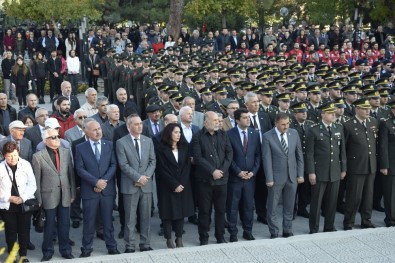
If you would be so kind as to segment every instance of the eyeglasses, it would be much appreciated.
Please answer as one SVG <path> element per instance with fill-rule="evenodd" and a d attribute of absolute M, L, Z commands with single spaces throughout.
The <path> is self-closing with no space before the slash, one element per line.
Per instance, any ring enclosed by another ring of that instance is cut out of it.
<path fill-rule="evenodd" d="M 62 138 L 58 135 L 53 135 L 55 136 L 50 136 L 45 139 L 47 139 L 56 140 Z"/>
<path fill-rule="evenodd" d="M 81 119 L 86 119 L 88 117 L 86 116 L 79 116 L 78 119 L 83 120 Z"/>

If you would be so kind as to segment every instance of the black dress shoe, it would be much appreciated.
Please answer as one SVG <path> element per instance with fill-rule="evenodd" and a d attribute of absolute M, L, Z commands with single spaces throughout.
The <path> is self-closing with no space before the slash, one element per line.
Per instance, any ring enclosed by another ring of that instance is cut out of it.
<path fill-rule="evenodd" d="M 385 212 L 385 209 L 379 204 L 377 205 L 373 205 L 373 209 L 380 212 Z"/>
<path fill-rule="evenodd" d="M 375 228 L 375 226 L 373 224 L 369 222 L 370 223 L 362 224 L 361 223 L 361 228 L 364 229 L 371 228 Z"/>
<path fill-rule="evenodd" d="M 24 258 L 21 258 L 19 262 L 25 263 L 30 262 L 29 259 L 28 260 L 25 256 Z"/>
<path fill-rule="evenodd" d="M 337 229 L 333 227 L 333 228 L 328 229 L 324 229 L 323 232 L 336 232 L 337 230 Z"/>
<path fill-rule="evenodd" d="M 78 221 L 73 221 L 72 223 L 72 227 L 75 228 L 79 228 L 80 224 L 80 222 Z"/>
<path fill-rule="evenodd" d="M 230 235 L 230 237 L 229 241 L 233 243 L 234 242 L 238 242 L 238 239 L 236 235 Z"/>
<path fill-rule="evenodd" d="M 63 258 L 68 259 L 72 259 L 75 257 L 71 254 L 66 254 L 68 255 L 62 255 Z"/>
<path fill-rule="evenodd" d="M 350 226 L 344 226 L 344 231 L 352 230 L 352 227 Z"/>
<path fill-rule="evenodd" d="M 266 225 L 267 225 L 267 219 L 263 217 L 258 216 L 257 219 L 257 221 L 262 223 Z"/>
<path fill-rule="evenodd" d="M 291 232 L 289 233 L 283 233 L 282 237 L 287 238 L 295 235 Z"/>
<path fill-rule="evenodd" d="M 34 250 L 35 249 L 35 245 L 31 242 L 29 240 L 27 247 L 28 250 Z"/>
<path fill-rule="evenodd" d="M 108 249 L 108 254 L 110 255 L 114 255 L 121 254 L 116 248 L 112 249 Z"/>
<path fill-rule="evenodd" d="M 80 254 L 80 258 L 84 258 L 89 257 L 91 256 L 91 252 L 85 252 L 87 251 L 83 252 Z"/>
<path fill-rule="evenodd" d="M 102 240 L 104 240 L 104 234 L 102 233 L 96 233 L 96 237 Z"/>
<path fill-rule="evenodd" d="M 41 262 L 43 262 L 51 260 L 52 256 L 48 255 L 42 257 Z"/>
<path fill-rule="evenodd" d="M 227 242 L 224 237 L 220 238 L 217 238 L 217 242 L 218 244 L 227 243 Z"/>
<path fill-rule="evenodd" d="M 150 247 L 146 247 L 144 248 L 140 248 L 140 252 L 152 251 L 153 249 Z"/>
<path fill-rule="evenodd" d="M 135 253 L 135 249 L 125 249 L 124 253 Z"/>
<path fill-rule="evenodd" d="M 208 245 L 208 239 L 200 239 L 200 246 L 207 245 Z"/>
<path fill-rule="evenodd" d="M 271 234 L 270 239 L 274 239 L 278 238 L 278 234 Z"/>
<path fill-rule="evenodd" d="M 310 216 L 309 212 L 306 211 L 308 210 L 303 209 L 305 210 L 299 211 L 298 210 L 297 215 L 305 218 L 309 218 Z"/>
<path fill-rule="evenodd" d="M 318 232 L 316 231 L 310 231 L 309 234 L 316 234 Z"/>
<path fill-rule="evenodd" d="M 120 232 L 118 233 L 118 237 L 119 239 L 123 239 L 124 237 L 124 228 L 121 228 Z"/>
<path fill-rule="evenodd" d="M 246 240 L 255 240 L 254 236 L 250 233 L 248 232 L 243 232 L 243 238 Z"/>

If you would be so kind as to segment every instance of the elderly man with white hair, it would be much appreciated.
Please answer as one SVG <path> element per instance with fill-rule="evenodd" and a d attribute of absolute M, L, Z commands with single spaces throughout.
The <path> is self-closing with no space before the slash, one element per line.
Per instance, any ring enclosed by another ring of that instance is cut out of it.
<path fill-rule="evenodd" d="M 190 106 L 185 106 L 180 109 L 179 113 L 180 119 L 180 124 L 183 131 L 184 136 L 186 139 L 188 143 L 190 143 L 192 139 L 193 134 L 197 133 L 200 129 L 195 125 L 192 124 L 193 118 L 193 112 Z"/>
<path fill-rule="evenodd" d="M 184 98 L 181 105 L 184 107 L 184 106 L 188 106 L 192 109 L 193 113 L 193 116 L 192 123 L 200 129 L 203 128 L 204 124 L 203 118 L 204 120 L 204 114 L 201 112 L 195 110 L 196 102 L 196 100 L 192 97 L 188 96 Z M 178 122 L 180 122 L 180 116 L 178 116 Z"/>
<path fill-rule="evenodd" d="M 94 88 L 89 88 L 85 91 L 86 103 L 81 106 L 81 108 L 85 110 L 87 114 L 88 117 L 90 117 L 97 113 L 98 111 L 97 106 L 96 108 L 97 92 Z"/>
<path fill-rule="evenodd" d="M 9 125 L 9 129 L 10 135 L 4 138 L 3 139 L 0 143 L 0 149 L 2 149 L 5 143 L 9 141 L 14 141 L 18 144 L 19 152 L 19 156 L 24 159 L 30 162 L 31 162 L 33 152 L 31 146 L 31 141 L 25 138 L 24 139 L 24 135 L 26 128 L 29 128 L 23 124 L 22 121 L 17 120 L 12 122 Z"/>
<path fill-rule="evenodd" d="M 105 123 L 101 124 L 102 134 L 103 134 L 103 138 L 110 141 L 113 141 L 113 137 L 114 131 L 116 128 L 125 123 L 124 121 L 120 120 L 120 113 L 119 108 L 116 104 L 111 104 L 107 106 L 107 113 L 108 119 Z"/>
<path fill-rule="evenodd" d="M 50 129 L 55 129 L 59 131 L 60 127 L 58 120 L 55 118 L 48 118 L 45 122 L 45 130 Z M 60 147 L 65 148 L 71 150 L 70 144 L 67 140 L 60 138 Z M 42 140 L 37 146 L 36 148 L 36 152 L 40 151 L 44 149 L 45 149 L 45 144 Z"/>
<path fill-rule="evenodd" d="M 87 118 L 87 114 L 84 109 L 80 108 L 74 112 L 74 120 L 76 124 L 77 125 L 70 129 L 65 132 L 65 140 L 66 140 L 71 144 L 73 141 L 78 139 L 85 135 L 84 131 L 83 130 L 83 121 Z"/>

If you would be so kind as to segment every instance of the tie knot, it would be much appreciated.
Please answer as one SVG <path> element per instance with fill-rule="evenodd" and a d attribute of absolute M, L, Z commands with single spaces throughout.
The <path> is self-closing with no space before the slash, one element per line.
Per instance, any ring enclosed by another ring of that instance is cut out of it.
<path fill-rule="evenodd" d="M 328 125 L 327 128 L 329 130 L 332 128 Z"/>
<path fill-rule="evenodd" d="M 280 136 L 283 137 L 284 135 L 284 133 L 281 133 Z"/>
<path fill-rule="evenodd" d="M 245 135 L 247 133 L 244 131 L 241 132 Z"/>
<path fill-rule="evenodd" d="M 96 146 L 100 144 L 98 141 L 95 141 L 94 144 Z"/>

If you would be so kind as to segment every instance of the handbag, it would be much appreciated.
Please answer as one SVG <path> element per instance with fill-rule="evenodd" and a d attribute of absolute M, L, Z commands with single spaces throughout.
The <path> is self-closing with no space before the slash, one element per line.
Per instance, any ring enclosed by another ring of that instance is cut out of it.
<path fill-rule="evenodd" d="M 22 213 L 35 212 L 39 210 L 40 208 L 38 200 L 35 198 L 34 198 L 26 200 L 23 204 L 22 202 Z M 6 169 L 10 180 L 12 184 L 12 187 L 14 187 L 14 189 L 17 193 L 19 197 L 20 196 L 19 192 L 12 179 L 11 178 L 9 171 L 6 164 L 4 164 L 4 165 Z"/>
<path fill-rule="evenodd" d="M 46 219 L 44 209 L 40 208 L 37 212 L 34 213 L 33 218 L 33 226 L 35 226 L 37 232 L 37 229 L 42 229 L 44 226 Z"/>
<path fill-rule="evenodd" d="M 93 69 L 92 74 L 94 76 L 100 76 L 100 70 L 98 69 Z"/>

